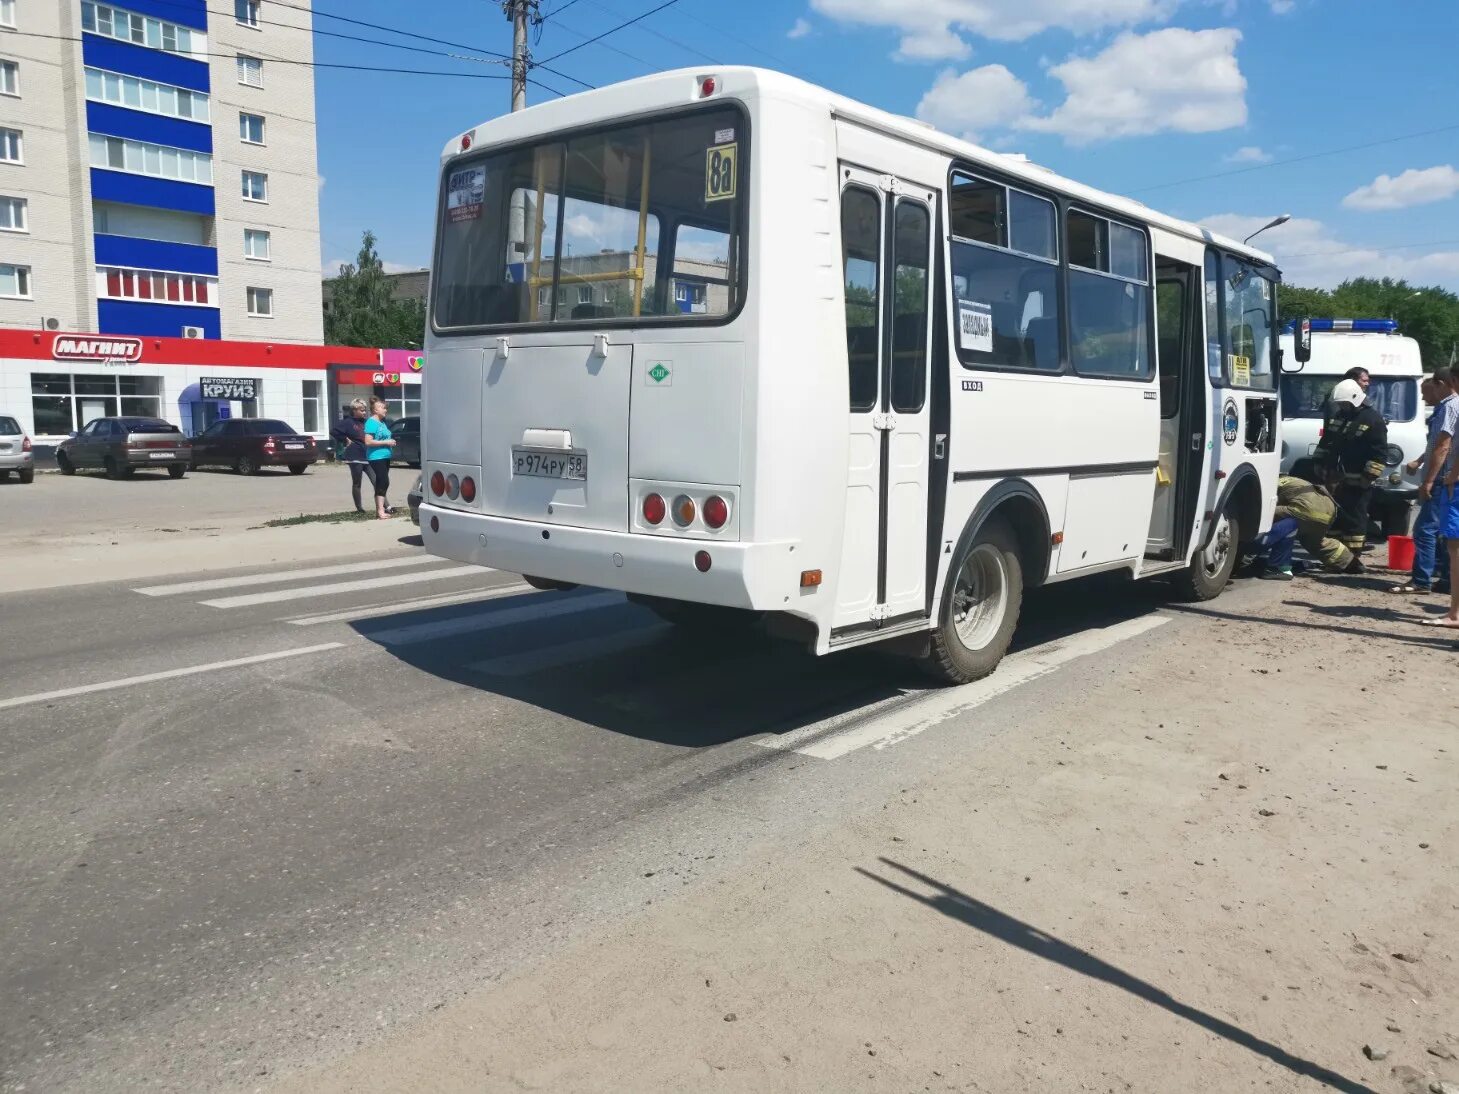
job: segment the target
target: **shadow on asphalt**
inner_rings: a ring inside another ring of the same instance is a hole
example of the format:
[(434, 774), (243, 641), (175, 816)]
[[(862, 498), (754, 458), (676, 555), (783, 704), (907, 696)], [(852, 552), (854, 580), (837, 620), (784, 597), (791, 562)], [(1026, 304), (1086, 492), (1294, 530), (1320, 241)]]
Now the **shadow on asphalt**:
[(888, 858), (879, 857), (882, 866), (933, 892), (923, 893), (862, 867), (853, 868), (862, 876), (965, 925), (1044, 960), (1119, 989), (1268, 1060), (1296, 1075), (1309, 1078), (1345, 1094), (1377, 1094), (1373, 1089), (1314, 1062), (1295, 1055), (1234, 1024), (1184, 1002), (1152, 984), (1056, 936), (994, 908), (957, 889)]
[[(852, 717), (871, 705), (920, 695), (936, 687), (912, 661), (864, 647), (817, 658), (804, 648), (755, 634), (739, 637), (703, 635), (674, 629), (643, 608), (616, 598), (605, 604), (601, 590), (578, 590), (568, 593), (530, 593), (488, 601), (417, 610), (357, 621), (352, 626), (364, 638), (380, 642), (393, 656), (427, 674), (630, 737), (690, 748), (703, 748), (765, 734), (781, 734), (831, 718)], [(1145, 615), (1165, 605), (1168, 589), (1149, 583), (1100, 576), (1029, 592), (1010, 653)], [(489, 628), (463, 625), (460, 633), (399, 645), (398, 628), (450, 624), (454, 620), (488, 621), (502, 616), (503, 624)]]

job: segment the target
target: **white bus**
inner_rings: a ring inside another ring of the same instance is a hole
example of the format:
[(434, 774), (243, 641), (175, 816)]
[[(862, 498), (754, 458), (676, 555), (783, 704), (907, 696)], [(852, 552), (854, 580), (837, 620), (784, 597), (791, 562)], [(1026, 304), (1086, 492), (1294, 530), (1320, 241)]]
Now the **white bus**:
[(948, 681), (969, 681), (993, 671), (1015, 631), (1024, 589), (1109, 570), (1174, 577), (1192, 598), (1215, 597), (1229, 579), (1241, 543), (1269, 527), (1278, 470), (1276, 270), (1263, 252), (780, 74), (747, 68), (668, 72), (504, 115), (450, 140), (443, 156), (424, 399), (423, 539), (431, 553), (523, 575), (536, 586), (620, 589), (675, 622), (724, 626), (759, 618), (823, 653), (890, 639)]

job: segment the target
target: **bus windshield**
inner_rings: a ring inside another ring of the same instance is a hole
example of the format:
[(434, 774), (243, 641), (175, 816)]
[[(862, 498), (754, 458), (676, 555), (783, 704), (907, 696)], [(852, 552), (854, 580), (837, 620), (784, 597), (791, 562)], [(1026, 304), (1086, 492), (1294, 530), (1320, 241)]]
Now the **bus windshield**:
[[(1287, 419), (1325, 419), (1332, 390), (1341, 377), (1290, 374), (1282, 376), (1282, 416)], [(1418, 414), (1417, 383), (1411, 378), (1385, 378), (1372, 376), (1366, 402), (1376, 407), (1388, 422), (1411, 422)]]
[(738, 109), (724, 107), (650, 122), (576, 133), (570, 137), (452, 162), (443, 178), (432, 319), (438, 330), (581, 322), (626, 324), (724, 317), (736, 311), (743, 292), (744, 160), (747, 150), (745, 122)]

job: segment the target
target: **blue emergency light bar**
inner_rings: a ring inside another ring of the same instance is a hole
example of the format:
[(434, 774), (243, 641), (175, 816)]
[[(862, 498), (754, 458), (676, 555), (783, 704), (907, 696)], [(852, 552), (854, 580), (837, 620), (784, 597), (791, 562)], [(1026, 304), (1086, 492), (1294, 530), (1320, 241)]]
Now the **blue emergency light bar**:
[[(1393, 334), (1399, 330), (1399, 323), (1392, 319), (1321, 319), (1315, 318), (1309, 320), (1311, 332), (1360, 332)], [(1285, 333), (1293, 333), (1296, 329), (1298, 320), (1288, 320), (1283, 329)]]

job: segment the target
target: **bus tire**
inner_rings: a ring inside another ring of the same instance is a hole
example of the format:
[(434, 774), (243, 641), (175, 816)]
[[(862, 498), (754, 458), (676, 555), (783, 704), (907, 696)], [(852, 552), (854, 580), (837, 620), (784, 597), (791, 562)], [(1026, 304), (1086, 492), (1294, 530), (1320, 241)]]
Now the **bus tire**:
[(992, 674), (1007, 651), (1019, 619), (1023, 595), (1023, 577), (1017, 537), (1005, 519), (995, 516), (986, 521), (960, 548), (947, 579), (938, 625), (933, 631), (923, 666), (935, 679), (948, 684), (966, 684)]
[(1175, 578), (1175, 587), (1180, 598), (1190, 602), (1207, 601), (1219, 596), (1230, 581), (1240, 553), (1241, 531), (1237, 516), (1228, 510), (1222, 513), (1212, 534), (1210, 542), (1197, 553), (1186, 569)]

